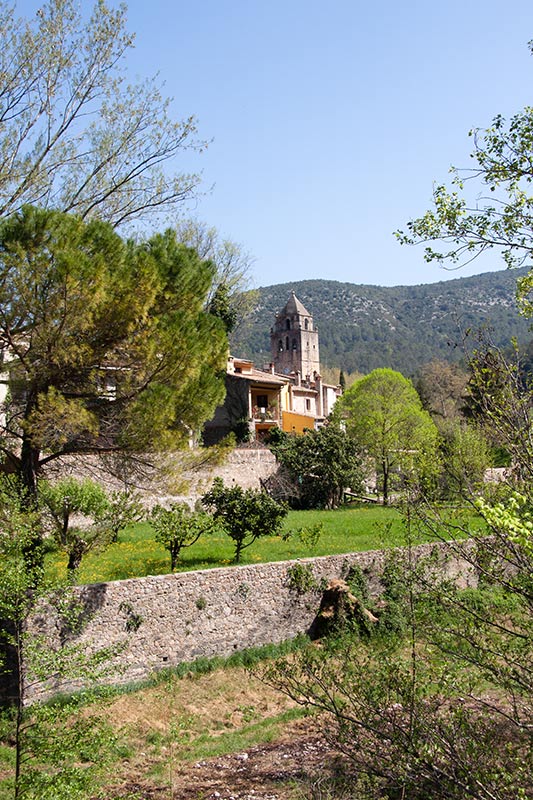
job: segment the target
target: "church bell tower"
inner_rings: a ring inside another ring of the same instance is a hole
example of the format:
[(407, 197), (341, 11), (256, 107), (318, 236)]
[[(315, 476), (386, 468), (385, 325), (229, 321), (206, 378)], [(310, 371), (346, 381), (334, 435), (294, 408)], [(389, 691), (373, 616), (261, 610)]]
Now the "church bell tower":
[(320, 374), (318, 331), (314, 325), (312, 316), (292, 292), (287, 304), (276, 316), (273, 328), (271, 330), (271, 353), (272, 361), (276, 373), (288, 375), (292, 373), (299, 373), (303, 380), (314, 380), (314, 373)]

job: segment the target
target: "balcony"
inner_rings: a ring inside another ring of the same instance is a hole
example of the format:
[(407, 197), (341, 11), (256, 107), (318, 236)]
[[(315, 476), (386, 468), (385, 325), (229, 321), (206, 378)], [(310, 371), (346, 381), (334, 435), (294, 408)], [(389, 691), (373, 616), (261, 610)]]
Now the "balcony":
[(252, 408), (252, 417), (255, 422), (272, 422), (277, 423), (279, 420), (279, 410), (277, 405), (270, 404), (272, 405), (260, 406), (254, 405)]

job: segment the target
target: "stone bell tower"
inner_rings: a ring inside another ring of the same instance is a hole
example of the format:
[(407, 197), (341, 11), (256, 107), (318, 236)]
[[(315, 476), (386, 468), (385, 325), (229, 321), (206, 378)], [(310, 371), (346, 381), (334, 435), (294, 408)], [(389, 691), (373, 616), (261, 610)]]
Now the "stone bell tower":
[(272, 361), (276, 373), (281, 374), (299, 373), (302, 380), (313, 380), (315, 372), (320, 374), (318, 330), (314, 326), (312, 316), (292, 292), (287, 304), (276, 316), (273, 328), (271, 330), (271, 353)]

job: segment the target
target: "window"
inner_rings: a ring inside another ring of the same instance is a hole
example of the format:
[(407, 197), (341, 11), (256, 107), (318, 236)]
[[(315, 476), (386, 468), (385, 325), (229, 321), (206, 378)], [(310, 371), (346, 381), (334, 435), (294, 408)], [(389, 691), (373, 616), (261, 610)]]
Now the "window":
[(290, 330), (291, 328), (291, 324), (290, 319), (286, 319), (286, 330)]
[(266, 395), (257, 395), (256, 398), (256, 405), (260, 408), (265, 408), (265, 410), (268, 406), (268, 396)]
[(304, 324), (305, 330), (308, 330), (309, 327), (309, 323), (307, 318), (306, 317)]
[(306, 411), (310, 411), (311, 409), (311, 400), (308, 398), (307, 397), (305, 401), (306, 407)]
[(289, 350), (289, 338), (287, 335), (286, 340), (286, 350)]
[(281, 338), (278, 343), (278, 350), (279, 352), (283, 351), (283, 344)]
[(292, 341), (292, 349), (295, 350), (297, 349), (297, 341), (298, 340), (294, 339)]

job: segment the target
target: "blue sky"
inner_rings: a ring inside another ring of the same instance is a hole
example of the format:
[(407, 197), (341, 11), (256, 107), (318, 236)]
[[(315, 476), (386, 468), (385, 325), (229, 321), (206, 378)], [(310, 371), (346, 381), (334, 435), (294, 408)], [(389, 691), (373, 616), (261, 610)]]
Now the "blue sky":
[[(133, 75), (159, 74), (177, 117), (196, 115), (201, 136), (212, 141), (203, 156), (191, 156), (176, 166), (202, 172), (205, 193), (188, 212), (237, 241), (254, 256), (253, 282), (256, 286), (313, 278), (388, 285), (430, 282), (504, 267), (495, 254), (477, 262), (471, 270), (451, 273), (424, 262), (422, 249), (398, 246), (392, 232), (429, 207), (433, 182), (446, 180), (450, 165), (468, 166), (472, 141), (468, 137), (469, 128), (486, 126), (498, 112), (508, 116), (533, 101), (533, 60), (526, 43), (533, 38), (533, 2), (526, 0), (472, 2), (468, 0), (363, 3), (358, 0), (271, 0), (262, 3), (255, 0), (131, 0), (128, 5), (129, 28), (137, 33), (136, 46), (127, 61)], [(26, 0), (18, 5), (22, 12), (39, 4)]]

